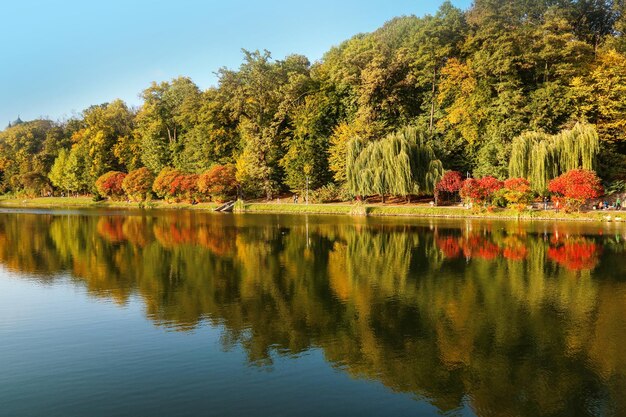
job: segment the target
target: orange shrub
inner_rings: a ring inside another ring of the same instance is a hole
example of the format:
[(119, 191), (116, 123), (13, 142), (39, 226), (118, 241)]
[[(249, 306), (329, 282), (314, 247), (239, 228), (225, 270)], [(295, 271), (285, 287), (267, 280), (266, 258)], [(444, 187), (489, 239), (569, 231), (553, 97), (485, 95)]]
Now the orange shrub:
[(152, 188), (156, 195), (167, 200), (175, 198), (176, 194), (176, 189), (173, 185), (174, 180), (179, 176), (184, 174), (178, 170), (170, 167), (164, 167), (155, 179)]
[(131, 199), (141, 201), (146, 199), (152, 188), (154, 180), (154, 176), (146, 167), (131, 171), (125, 178), (122, 184), (122, 187), (127, 196)]
[(173, 200), (177, 202), (184, 200), (192, 202), (197, 198), (198, 194), (197, 183), (198, 179), (198, 175), (194, 174), (186, 174), (176, 169), (172, 168), (166, 167), (159, 174), (156, 178), (153, 185), (153, 190), (158, 196), (168, 200)]
[(121, 172), (115, 171), (111, 171), (104, 174), (97, 179), (95, 185), (98, 192), (101, 196), (108, 197), (114, 199), (119, 199), (124, 196), (124, 192), (122, 184), (127, 174)]
[(208, 171), (200, 175), (198, 179), (198, 189), (199, 193), (205, 196), (209, 196), (216, 201), (224, 201), (235, 196), (238, 184), (236, 177), (236, 168), (232, 165), (216, 165)]

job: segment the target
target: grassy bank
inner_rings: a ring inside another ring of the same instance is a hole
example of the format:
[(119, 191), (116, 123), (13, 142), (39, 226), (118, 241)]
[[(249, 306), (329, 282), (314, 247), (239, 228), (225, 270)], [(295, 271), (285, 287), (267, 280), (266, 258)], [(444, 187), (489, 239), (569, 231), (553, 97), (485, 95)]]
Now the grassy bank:
[(202, 203), (194, 205), (187, 203), (169, 203), (159, 200), (141, 203), (133, 202), (104, 200), (102, 201), (95, 201), (90, 197), (45, 197), (28, 199), (20, 198), (16, 198), (0, 197), (0, 207), (25, 208), (107, 208), (130, 209), (182, 209), (205, 210), (211, 210), (218, 206), (216, 203)]
[[(600, 211), (577, 213), (569, 213), (538, 210), (519, 213), (513, 210), (500, 209), (478, 212), (459, 207), (432, 207), (425, 205), (383, 205), (379, 204), (355, 205), (348, 203), (324, 204), (296, 204), (284, 202), (250, 202), (240, 203), (236, 206), (237, 212), (254, 213), (317, 214), (384, 216), (436, 217), (447, 218), (473, 218), (541, 220), (588, 221), (607, 221), (609, 216), (611, 221), (626, 219), (626, 212), (607, 211)], [(218, 203), (202, 203), (193, 205), (188, 203), (169, 203), (159, 200), (142, 203), (119, 201), (95, 201), (90, 197), (51, 197), (27, 199), (19, 198), (0, 197), (0, 207), (27, 208), (100, 208), (135, 209), (186, 209), (204, 211), (211, 211), (217, 207)]]
[(374, 204), (357, 206), (350, 204), (313, 204), (271, 203), (251, 203), (240, 204), (238, 208), (240, 212), (255, 213), (263, 212), (270, 213), (335, 214), (379, 216), (439, 217), (444, 218), (476, 218), (499, 219), (544, 220), (585, 221), (607, 221), (607, 215), (613, 221), (617, 218), (626, 220), (626, 211), (622, 212), (611, 211), (607, 212), (603, 211), (576, 213), (569, 213), (538, 210), (519, 213), (515, 210), (499, 209), (492, 211), (474, 211), (460, 207), (432, 207), (425, 205), (388, 205)]

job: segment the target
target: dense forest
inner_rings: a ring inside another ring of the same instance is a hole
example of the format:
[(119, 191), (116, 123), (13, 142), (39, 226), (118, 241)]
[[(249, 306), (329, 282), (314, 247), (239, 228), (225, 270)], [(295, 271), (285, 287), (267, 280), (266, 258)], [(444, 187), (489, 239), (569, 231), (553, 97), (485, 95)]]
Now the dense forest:
[[(40, 120), (12, 122), (0, 135), (0, 191), (36, 195), (54, 192), (97, 193), (96, 180), (109, 171), (131, 172), (142, 168), (154, 177), (165, 169), (190, 175), (201, 174), (218, 167), (234, 176), (244, 195), (273, 197), (281, 192), (333, 186), (350, 193), (379, 194), (377, 160), (398, 171), (399, 184), (390, 184), (382, 190), (403, 195), (433, 193), (434, 180), (447, 170), (499, 178), (522, 175), (535, 184), (546, 184), (528, 164), (554, 142), (579, 149), (579, 138), (588, 136), (592, 151), (581, 149), (606, 184), (626, 180), (626, 20), (623, 0), (478, 0), (465, 12), (446, 1), (434, 15), (397, 17), (371, 33), (359, 34), (328, 51), (320, 61), (312, 63), (302, 54), (275, 60), (268, 51), (243, 51), (243, 61), (238, 69), (219, 69), (217, 85), (203, 91), (186, 76), (151, 85), (142, 92), (143, 104), (134, 109), (120, 100), (90, 106), (79, 117), (61, 121)], [(567, 135), (582, 129), (593, 134)]]

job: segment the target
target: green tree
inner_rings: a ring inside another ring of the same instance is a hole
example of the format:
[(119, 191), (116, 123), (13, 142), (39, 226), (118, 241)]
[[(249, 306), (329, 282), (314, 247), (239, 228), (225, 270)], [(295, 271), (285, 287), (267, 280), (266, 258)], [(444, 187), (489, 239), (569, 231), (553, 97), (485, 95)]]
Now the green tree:
[(566, 172), (580, 168), (591, 170), (597, 169), (597, 157), (600, 151), (599, 137), (595, 126), (587, 124), (576, 124), (573, 129), (567, 129), (553, 136), (538, 132), (527, 132), (516, 138), (513, 142), (509, 165), (509, 177), (520, 177), (530, 180), (533, 190), (543, 193), (547, 188), (548, 182)]
[(443, 168), (440, 161), (436, 157), (432, 147), (424, 134), (414, 127), (409, 127), (387, 136), (383, 139), (365, 144), (358, 138), (352, 140), (349, 146), (346, 174), (350, 192), (357, 196), (380, 195), (383, 202), (386, 194), (405, 196), (420, 194), (432, 194), (436, 183), (443, 174)]
[(69, 152), (63, 148), (59, 153), (52, 166), (48, 175), (51, 182), (56, 188), (69, 192), (70, 188), (70, 185), (67, 180), (66, 174), (67, 170), (66, 169), (68, 157)]
[(170, 165), (180, 166), (186, 163), (180, 159), (181, 152), (184, 147), (184, 137), (196, 124), (199, 110), (201, 106), (201, 93), (197, 86), (187, 77), (179, 77), (170, 82), (154, 83), (142, 93), (144, 103), (137, 115), (136, 121), (137, 125), (136, 134), (141, 144), (141, 157), (143, 164), (153, 172), (158, 172), (164, 167)]

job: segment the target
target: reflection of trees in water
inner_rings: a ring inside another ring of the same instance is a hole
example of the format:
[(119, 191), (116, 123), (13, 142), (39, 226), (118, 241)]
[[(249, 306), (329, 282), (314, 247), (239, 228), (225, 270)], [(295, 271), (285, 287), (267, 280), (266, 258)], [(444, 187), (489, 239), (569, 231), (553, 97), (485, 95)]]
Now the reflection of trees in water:
[(582, 238), (563, 242), (549, 248), (548, 251), (548, 258), (570, 270), (590, 270), (595, 268), (599, 262), (601, 248), (595, 242)]
[(204, 320), (225, 326), (224, 345), (243, 344), (252, 363), (271, 364), (271, 351), (293, 355), (314, 346), (323, 349), (328, 360), (356, 376), (377, 379), (393, 389), (426, 397), (445, 412), (459, 407), (466, 397), (478, 415), (594, 414), (593, 401), (625, 410), (620, 393), (626, 389), (626, 356), (619, 342), (626, 339), (626, 283), (605, 275), (605, 265), (617, 265), (626, 245), (616, 236), (584, 236), (570, 233), (566, 226), (543, 233), (530, 233), (516, 225), (501, 227), (471, 224), (461, 228), (403, 226), (366, 221), (359, 224), (311, 223), (273, 218), (238, 216), (215, 216), (186, 213), (169, 213), (156, 216), (51, 216), (16, 214), (0, 215), (0, 261), (10, 269), (46, 275), (67, 270), (93, 294), (125, 303), (133, 293), (143, 298), (147, 316), (157, 323), (188, 330)]
[[(446, 258), (451, 259), (460, 257), (491, 260), (501, 257), (508, 259), (520, 261), (526, 259), (529, 252), (528, 243), (519, 236), (508, 232), (492, 233), (485, 233), (485, 231), (475, 231), (468, 233), (436, 233), (436, 244)], [(571, 237), (556, 233), (549, 238), (549, 246), (544, 245), (547, 249), (548, 259), (570, 270), (592, 270), (599, 264), (602, 246), (592, 239), (578, 236)]]

